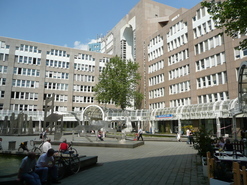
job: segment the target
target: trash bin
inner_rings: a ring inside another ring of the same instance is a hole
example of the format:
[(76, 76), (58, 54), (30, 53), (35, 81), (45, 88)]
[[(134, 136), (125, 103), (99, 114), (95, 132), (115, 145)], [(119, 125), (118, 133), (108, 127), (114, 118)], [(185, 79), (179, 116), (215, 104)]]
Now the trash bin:
[(8, 151), (9, 150), (15, 150), (16, 141), (9, 141)]

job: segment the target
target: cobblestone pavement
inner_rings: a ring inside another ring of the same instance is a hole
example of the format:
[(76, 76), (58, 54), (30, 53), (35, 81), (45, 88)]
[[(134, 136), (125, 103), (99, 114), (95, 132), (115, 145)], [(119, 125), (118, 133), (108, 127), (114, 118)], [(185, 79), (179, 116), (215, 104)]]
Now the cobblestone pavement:
[[(196, 155), (197, 151), (185, 142), (155, 141), (146, 141), (145, 144), (136, 148), (116, 148), (94, 147), (88, 147), (76, 146), (77, 149), (80, 155), (93, 156), (98, 156), (98, 162), (96, 166), (84, 170), (76, 174), (61, 180), (62, 185), (130, 185), (137, 185), (141, 184), (150, 185), (208, 185), (209, 183), (207, 178), (203, 176), (200, 156)], [(118, 142), (115, 140), (109, 140), (106, 138), (104, 142)], [(71, 136), (65, 136), (70, 142)], [(17, 138), (11, 137), (12, 141)], [(5, 140), (9, 140), (11, 138), (4, 138)], [(58, 146), (54, 146), (55, 149)]]

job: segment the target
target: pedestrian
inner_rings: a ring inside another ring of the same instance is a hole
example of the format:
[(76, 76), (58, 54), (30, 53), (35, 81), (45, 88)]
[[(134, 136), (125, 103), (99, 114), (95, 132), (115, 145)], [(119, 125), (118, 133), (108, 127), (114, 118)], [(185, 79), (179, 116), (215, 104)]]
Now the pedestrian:
[(44, 130), (46, 131), (41, 132), (40, 136), (40, 140), (41, 138), (44, 142), (47, 138), (48, 129)]
[(55, 166), (55, 161), (53, 156), (55, 152), (53, 148), (49, 149), (47, 153), (43, 153), (39, 158), (36, 165), (36, 170), (35, 168), (36, 173), (40, 174), (41, 180), (43, 182), (47, 182), (48, 176), (52, 178), (51, 179), (52, 183), (56, 184), (60, 184), (62, 182), (58, 181), (58, 172), (56, 164)]
[(245, 137), (245, 129), (243, 127), (241, 130), (241, 139), (242, 141)]
[(179, 132), (177, 132), (177, 141), (180, 142), (181, 140), (181, 136)]
[(141, 138), (143, 142), (143, 140), (142, 134), (143, 134), (141, 127), (138, 131), (138, 136), (137, 140), (139, 140)]
[(103, 139), (103, 135), (101, 130), (98, 130), (98, 137), (101, 141), (105, 141)]
[(190, 146), (192, 144), (194, 144), (194, 140), (192, 130), (189, 135), (189, 142)]
[(26, 184), (33, 185), (41, 185), (41, 182), (38, 174), (36, 173), (35, 172), (36, 159), (35, 158), (35, 153), (31, 152), (29, 152), (27, 156), (23, 158), (18, 172), (18, 181), (24, 182), (25, 180)]
[(42, 147), (43, 149), (43, 153), (47, 153), (47, 151), (51, 148), (52, 148), (51, 144), (51, 140), (52, 139), (48, 138), (47, 137), (46, 142), (45, 141)]
[(187, 140), (187, 144), (191, 143), (190, 142), (190, 131), (191, 133), (190, 129), (187, 128), (186, 132)]

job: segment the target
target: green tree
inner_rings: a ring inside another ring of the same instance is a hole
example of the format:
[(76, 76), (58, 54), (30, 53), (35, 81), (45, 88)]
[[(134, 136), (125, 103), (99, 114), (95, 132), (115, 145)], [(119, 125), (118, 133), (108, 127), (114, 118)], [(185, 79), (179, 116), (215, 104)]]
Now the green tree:
[(137, 71), (139, 67), (137, 63), (130, 60), (122, 60), (120, 57), (116, 56), (112, 58), (107, 62), (105, 67), (99, 77), (99, 81), (97, 85), (96, 85), (94, 89), (95, 95), (96, 100), (101, 103), (106, 103), (112, 101), (114, 102), (116, 106), (120, 106), (123, 111), (128, 107), (133, 106), (131, 102), (135, 99), (138, 99), (138, 102), (143, 97), (141, 93), (136, 90), (139, 81), (141, 77)]
[[(233, 0), (217, 1), (213, 0), (209, 2), (205, 1), (200, 4), (204, 7), (207, 7), (208, 11), (208, 13), (213, 17), (211, 18), (215, 21), (217, 29), (218, 28), (225, 28), (224, 31), (227, 35), (233, 38), (235, 38), (237, 34), (243, 35), (247, 35), (247, 0)], [(247, 47), (247, 39), (245, 39), (240, 42), (240, 49), (246, 49)]]

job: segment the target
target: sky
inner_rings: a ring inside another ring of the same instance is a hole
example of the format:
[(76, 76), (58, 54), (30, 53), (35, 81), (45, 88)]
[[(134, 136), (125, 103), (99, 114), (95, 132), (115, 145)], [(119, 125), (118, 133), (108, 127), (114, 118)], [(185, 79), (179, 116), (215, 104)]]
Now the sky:
[[(86, 49), (86, 45), (93, 42), (100, 35), (105, 35), (140, 1), (138, 0), (0, 0), (0, 36), (43, 43), (80, 49)], [(157, 2), (162, 3), (177, 8), (185, 8), (190, 9), (202, 1), (200, 0), (154, 0)]]

